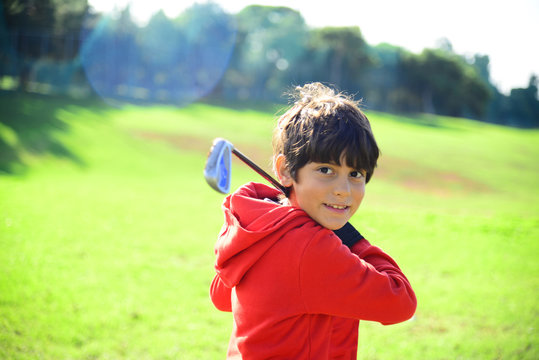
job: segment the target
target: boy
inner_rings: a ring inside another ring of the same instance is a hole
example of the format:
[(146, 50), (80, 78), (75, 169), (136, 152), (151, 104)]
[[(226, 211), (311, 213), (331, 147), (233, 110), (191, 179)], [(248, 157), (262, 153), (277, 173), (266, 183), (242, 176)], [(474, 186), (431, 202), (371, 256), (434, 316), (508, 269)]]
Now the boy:
[(227, 354), (227, 359), (356, 359), (359, 319), (391, 324), (408, 320), (415, 312), (416, 298), (408, 281), (395, 262), (379, 248), (369, 244), (348, 221), (358, 208), (365, 194), (365, 185), (372, 176), (379, 153), (369, 122), (353, 100), (319, 83), (313, 83), (298, 88), (297, 101), (279, 120), (274, 133), (274, 169), (281, 183), (290, 190), (286, 198), (278, 190), (262, 184), (249, 183), (225, 199), (223, 206), (225, 221), (216, 245), (216, 274), (210, 289), (211, 300), (220, 311), (232, 311), (234, 323)]

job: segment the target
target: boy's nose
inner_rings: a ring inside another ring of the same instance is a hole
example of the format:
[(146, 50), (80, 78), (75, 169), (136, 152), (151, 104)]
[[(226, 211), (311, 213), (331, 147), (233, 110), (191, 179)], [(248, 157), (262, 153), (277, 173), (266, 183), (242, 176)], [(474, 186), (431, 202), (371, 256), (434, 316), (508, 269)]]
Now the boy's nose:
[(350, 195), (350, 184), (347, 178), (348, 177), (344, 178), (341, 178), (337, 179), (334, 189), (334, 194), (338, 196), (346, 196)]

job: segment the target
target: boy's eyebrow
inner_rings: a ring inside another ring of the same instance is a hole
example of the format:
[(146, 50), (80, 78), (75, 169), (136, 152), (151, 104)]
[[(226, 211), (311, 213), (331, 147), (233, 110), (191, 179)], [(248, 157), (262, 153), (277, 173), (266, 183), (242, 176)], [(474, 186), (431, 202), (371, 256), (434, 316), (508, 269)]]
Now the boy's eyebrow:
[[(310, 161), (313, 163), (323, 165), (328, 165), (343, 166), (343, 164), (340, 164), (336, 162), (333, 160), (332, 160), (328, 162)], [(345, 163), (344, 165), (349, 167), (354, 170), (366, 173), (367, 171), (366, 169), (359, 167), (361, 168), (357, 168), (353, 166), (349, 166), (349, 165)]]
[(323, 165), (327, 164), (332, 165), (339, 165), (338, 163), (332, 160), (332, 161), (327, 162), (323, 161), (311, 161), (311, 163), (319, 164)]

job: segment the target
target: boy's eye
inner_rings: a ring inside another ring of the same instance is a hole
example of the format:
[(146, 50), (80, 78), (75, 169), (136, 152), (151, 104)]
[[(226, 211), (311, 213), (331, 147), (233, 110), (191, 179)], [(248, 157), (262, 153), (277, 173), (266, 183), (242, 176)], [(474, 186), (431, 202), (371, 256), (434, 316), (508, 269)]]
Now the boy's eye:
[(323, 174), (330, 174), (332, 173), (332, 169), (328, 167), (321, 167), (317, 170)]
[(352, 171), (350, 174), (350, 176), (354, 178), (361, 179), (361, 178), (365, 176), (364, 175), (362, 172), (358, 171)]

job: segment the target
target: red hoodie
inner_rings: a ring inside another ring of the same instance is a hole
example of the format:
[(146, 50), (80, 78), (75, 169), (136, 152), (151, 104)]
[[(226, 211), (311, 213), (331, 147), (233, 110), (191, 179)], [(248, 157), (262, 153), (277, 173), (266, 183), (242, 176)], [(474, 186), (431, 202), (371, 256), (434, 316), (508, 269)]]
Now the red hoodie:
[(281, 205), (267, 199), (276, 199), (279, 191), (262, 184), (249, 183), (225, 199), (223, 206), (225, 221), (215, 248), (217, 273), (211, 285), (210, 294), (214, 305), (220, 310), (233, 312), (233, 329), (228, 350), (228, 359), (356, 359), (359, 320), (369, 320), (389, 324), (405, 321), (415, 313), (416, 298), (408, 281), (395, 262), (379, 248), (371, 245), (363, 238), (349, 249), (334, 233), (318, 224), (299, 208)]

